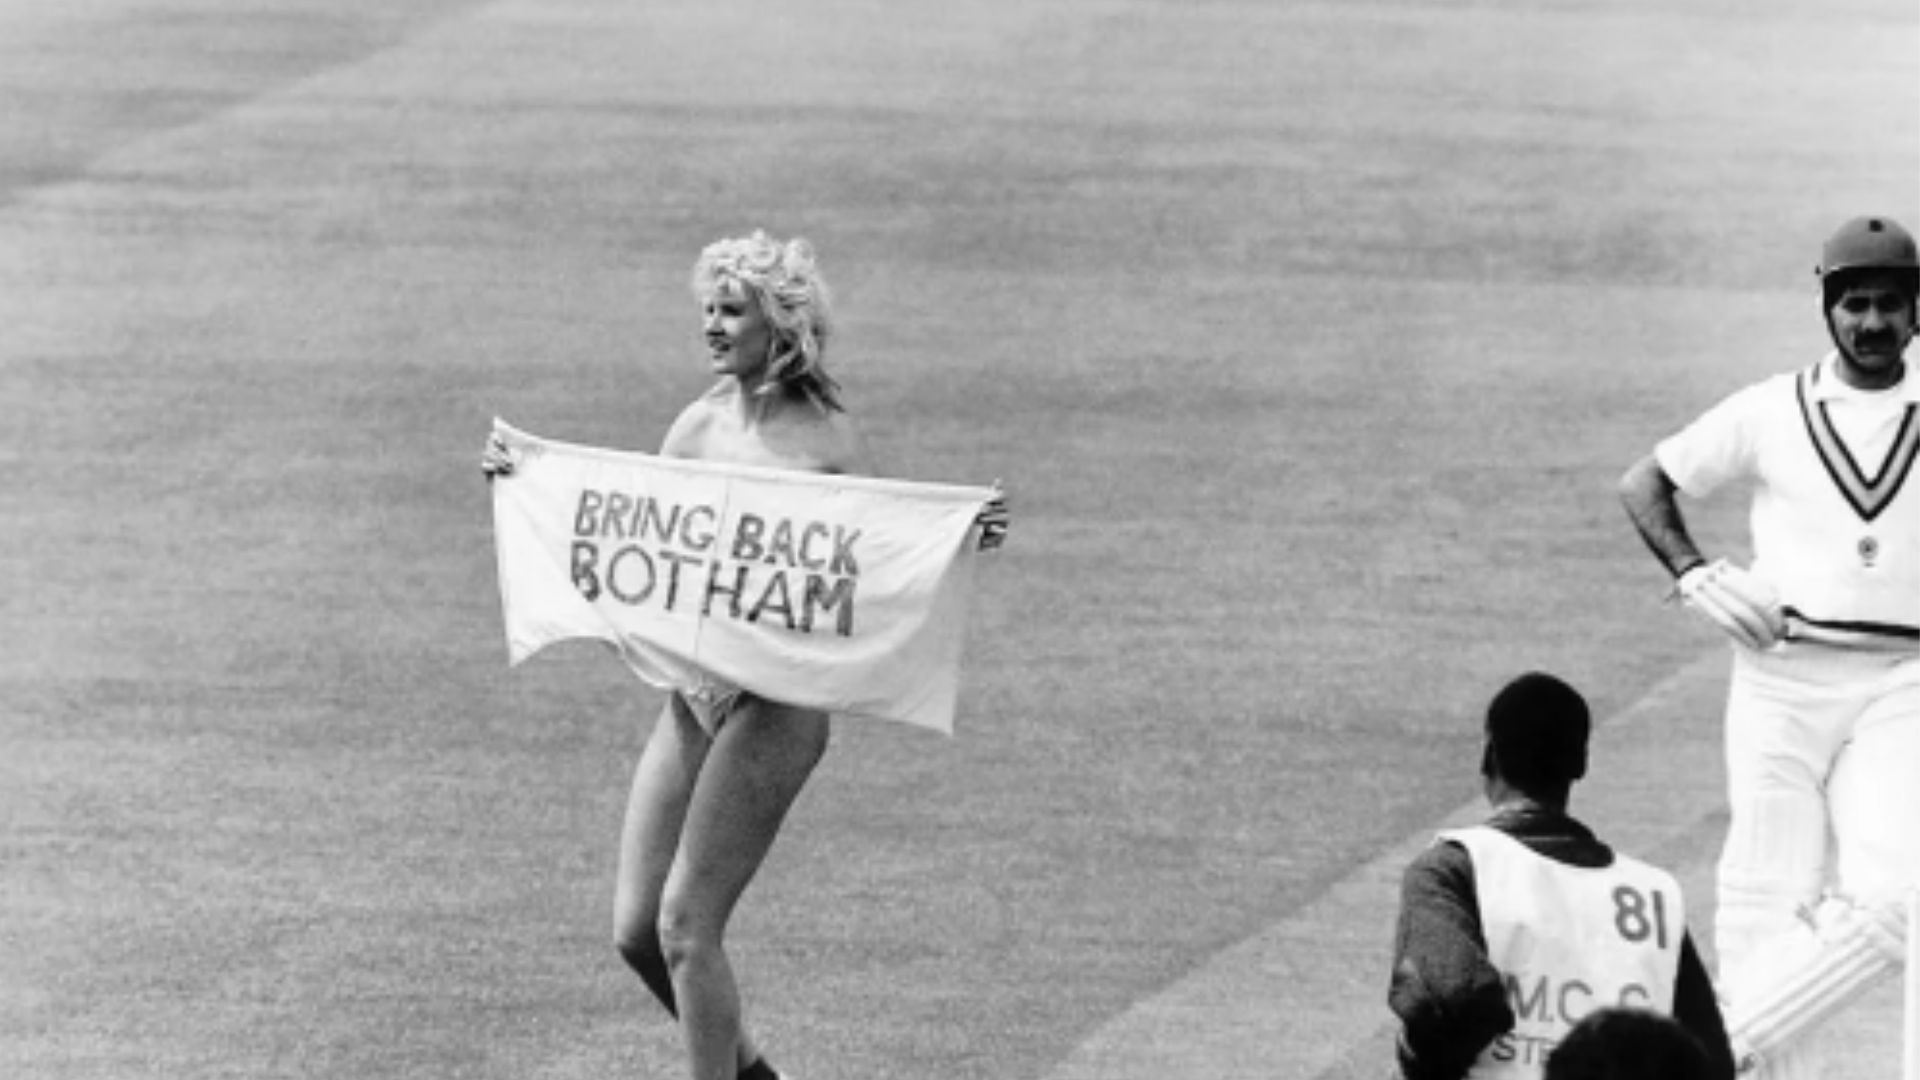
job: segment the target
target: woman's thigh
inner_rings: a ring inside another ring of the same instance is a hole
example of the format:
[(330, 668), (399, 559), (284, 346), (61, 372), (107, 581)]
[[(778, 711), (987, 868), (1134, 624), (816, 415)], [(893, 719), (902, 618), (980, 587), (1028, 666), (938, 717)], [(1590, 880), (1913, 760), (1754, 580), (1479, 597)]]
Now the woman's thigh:
[(676, 854), (694, 788), (710, 748), (710, 740), (683, 703), (670, 695), (635, 767), (620, 840), (615, 903), (615, 933), (619, 941), (652, 934), (657, 923), (662, 889)]
[(792, 805), (824, 753), (831, 730), (827, 714), (743, 696), (721, 724), (695, 784), (680, 832), (679, 845), (665, 887), (663, 928), (717, 938), (742, 893), (760, 867)]

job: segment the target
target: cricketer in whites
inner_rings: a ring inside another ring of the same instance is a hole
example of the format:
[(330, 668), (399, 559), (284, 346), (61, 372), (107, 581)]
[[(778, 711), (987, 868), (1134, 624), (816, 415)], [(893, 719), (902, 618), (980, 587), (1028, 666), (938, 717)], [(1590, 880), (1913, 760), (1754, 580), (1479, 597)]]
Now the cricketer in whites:
[[(1674, 578), (1685, 605), (1725, 632), (1732, 644), (1732, 673), (1724, 715), (1730, 823), (1717, 871), (1716, 947), (1729, 1027), (1742, 1067), (1777, 1080), (1822, 1075), (1817, 1025), (1900, 966), (1906, 933), (1904, 897), (1920, 878), (1920, 480), (1911, 479), (1920, 450), (1920, 386), (1903, 357), (1915, 331), (1920, 264), (1912, 234), (1888, 217), (1868, 216), (1845, 221), (1825, 242), (1816, 271), (1831, 351), (1797, 370), (1773, 375), (1722, 400), (1626, 471), (1621, 497), (1642, 538)], [(1751, 567), (1703, 554), (1684, 522), (1676, 493), (1703, 499), (1736, 482), (1751, 488)]]

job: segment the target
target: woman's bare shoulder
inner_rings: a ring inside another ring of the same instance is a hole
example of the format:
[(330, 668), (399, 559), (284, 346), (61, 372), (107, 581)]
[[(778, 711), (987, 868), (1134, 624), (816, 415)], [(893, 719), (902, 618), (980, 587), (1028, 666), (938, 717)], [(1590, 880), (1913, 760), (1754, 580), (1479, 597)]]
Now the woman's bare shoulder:
[(788, 404), (770, 415), (759, 431), (765, 449), (778, 458), (780, 467), (827, 473), (864, 473), (861, 437), (853, 420), (844, 412), (809, 401)]
[(665, 456), (825, 473), (872, 475), (872, 460), (857, 424), (846, 413), (811, 402), (787, 402), (766, 411), (758, 422), (744, 426), (739, 418), (740, 404), (738, 391), (722, 383), (688, 405), (671, 426), (659, 452)]
[(832, 474), (864, 474), (870, 471), (863, 439), (856, 424), (846, 413), (810, 401), (790, 404), (771, 414), (758, 430), (759, 447), (772, 459), (766, 463), (777, 467)]
[(716, 419), (717, 397), (725, 388), (717, 385), (684, 407), (670, 426), (660, 448), (660, 456), (691, 458), (704, 457), (705, 443)]

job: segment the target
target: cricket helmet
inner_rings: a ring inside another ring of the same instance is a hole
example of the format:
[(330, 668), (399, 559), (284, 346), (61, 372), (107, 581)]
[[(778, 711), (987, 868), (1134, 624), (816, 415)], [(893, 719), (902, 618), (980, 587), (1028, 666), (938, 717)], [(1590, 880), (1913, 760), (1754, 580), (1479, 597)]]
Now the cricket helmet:
[(1816, 272), (1822, 283), (1823, 305), (1830, 309), (1847, 280), (1860, 271), (1892, 271), (1913, 299), (1920, 291), (1920, 252), (1912, 235), (1892, 219), (1878, 216), (1863, 216), (1847, 221), (1825, 242)]

